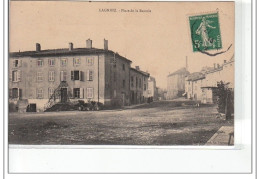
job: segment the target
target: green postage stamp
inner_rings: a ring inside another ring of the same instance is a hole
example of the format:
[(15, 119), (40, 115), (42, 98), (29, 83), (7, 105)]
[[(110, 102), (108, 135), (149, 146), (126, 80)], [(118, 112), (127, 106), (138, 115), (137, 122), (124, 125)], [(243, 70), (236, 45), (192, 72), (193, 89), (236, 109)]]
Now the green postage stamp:
[(192, 16), (189, 17), (189, 22), (191, 34), (191, 38), (192, 42), (193, 52), (201, 51), (214, 50), (218, 50), (222, 48), (221, 33), (220, 35), (219, 18), (218, 13), (210, 13), (212, 14), (207, 14)]

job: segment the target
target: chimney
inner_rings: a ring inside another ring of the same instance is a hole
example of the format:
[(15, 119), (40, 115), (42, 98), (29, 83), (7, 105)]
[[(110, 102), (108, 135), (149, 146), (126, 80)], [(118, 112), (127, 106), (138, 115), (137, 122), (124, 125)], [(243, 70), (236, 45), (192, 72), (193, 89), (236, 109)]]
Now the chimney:
[(90, 39), (86, 40), (86, 48), (87, 48), (91, 49), (92, 47), (92, 41), (93, 40)]
[(104, 50), (108, 50), (108, 40), (104, 39)]
[(134, 67), (138, 70), (140, 70), (140, 67), (138, 66)]
[(224, 60), (224, 63), (226, 63), (226, 60)]
[(73, 43), (70, 42), (69, 45), (69, 51), (72, 51), (73, 49)]
[(214, 69), (216, 69), (216, 63), (214, 63)]
[(38, 43), (36, 43), (36, 51), (39, 52), (41, 51), (41, 45)]

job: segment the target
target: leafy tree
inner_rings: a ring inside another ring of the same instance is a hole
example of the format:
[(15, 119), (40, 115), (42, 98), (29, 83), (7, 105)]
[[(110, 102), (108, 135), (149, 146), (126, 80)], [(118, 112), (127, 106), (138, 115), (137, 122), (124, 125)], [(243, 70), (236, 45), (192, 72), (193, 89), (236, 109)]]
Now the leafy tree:
[(217, 100), (218, 108), (218, 112), (226, 114), (226, 119), (231, 119), (231, 114), (234, 113), (234, 93), (229, 87), (228, 89), (228, 84), (223, 83), (223, 81), (219, 81), (217, 85), (216, 95), (218, 96), (218, 102)]

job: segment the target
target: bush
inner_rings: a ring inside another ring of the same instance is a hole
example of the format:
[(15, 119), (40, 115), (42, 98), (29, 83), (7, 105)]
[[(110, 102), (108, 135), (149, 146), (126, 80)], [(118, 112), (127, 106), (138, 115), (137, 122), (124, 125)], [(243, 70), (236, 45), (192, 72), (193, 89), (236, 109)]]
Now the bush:
[(9, 104), (9, 112), (17, 112), (18, 110), (18, 109), (17, 105), (12, 102), (10, 103)]

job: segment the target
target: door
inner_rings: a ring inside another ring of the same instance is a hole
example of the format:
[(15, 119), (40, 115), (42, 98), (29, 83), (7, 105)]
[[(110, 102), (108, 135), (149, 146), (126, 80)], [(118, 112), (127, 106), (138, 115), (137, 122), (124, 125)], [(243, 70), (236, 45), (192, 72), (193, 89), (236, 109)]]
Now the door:
[(27, 108), (27, 112), (36, 112), (36, 104), (34, 103), (30, 103)]
[(125, 93), (122, 93), (122, 104), (124, 107), (125, 103)]
[(63, 103), (67, 102), (67, 88), (61, 88), (61, 103)]

